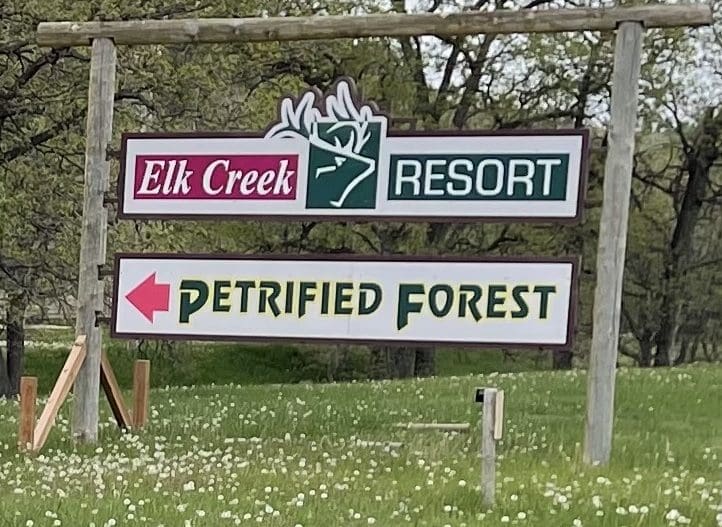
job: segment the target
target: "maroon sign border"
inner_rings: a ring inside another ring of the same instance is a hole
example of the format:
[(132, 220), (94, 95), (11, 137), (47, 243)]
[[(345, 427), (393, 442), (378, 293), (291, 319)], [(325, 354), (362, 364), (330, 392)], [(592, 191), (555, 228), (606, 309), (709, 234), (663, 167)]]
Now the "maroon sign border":
[(576, 202), (577, 208), (575, 217), (488, 216), (484, 217), (456, 216), (379, 216), (300, 214), (269, 215), (259, 214), (219, 214), (211, 212), (199, 214), (128, 213), (124, 211), (125, 200), (124, 193), (126, 180), (125, 169), (128, 139), (217, 138), (263, 138), (266, 132), (233, 132), (229, 131), (213, 132), (208, 131), (196, 132), (169, 132), (123, 133), (121, 137), (120, 172), (116, 190), (118, 203), (117, 218), (123, 220), (168, 220), (212, 221), (256, 220), (284, 222), (295, 221), (315, 221), (338, 222), (353, 221), (357, 223), (392, 222), (400, 221), (414, 223), (428, 222), (439, 223), (496, 223), (505, 224), (522, 223), (575, 225), (582, 221), (588, 180), (590, 149), (590, 130), (585, 128), (578, 129), (510, 129), (488, 130), (445, 130), (423, 131), (389, 130), (386, 137), (438, 137), (463, 136), (467, 137), (512, 136), (557, 136), (562, 135), (582, 137), (582, 147), (579, 185)]
[[(494, 348), (513, 349), (517, 348), (524, 349), (568, 350), (573, 348), (579, 310), (579, 279), (581, 258), (577, 256), (551, 257), (539, 256), (487, 256), (483, 257), (439, 256), (430, 256), (335, 254), (331, 255), (317, 254), (301, 254), (291, 255), (276, 253), (267, 255), (261, 254), (161, 253), (115, 253), (113, 276), (112, 307), (110, 325), (110, 337), (121, 339), (139, 339), (217, 342), (274, 342), (295, 343), (312, 342), (331, 344), (340, 343), (366, 345), (433, 347), (446, 347), (487, 349)], [(223, 260), (242, 261), (249, 260), (304, 261), (312, 260), (341, 262), (346, 261), (393, 262), (494, 263), (498, 262), (519, 263), (564, 263), (572, 265), (569, 304), (567, 308), (568, 318), (566, 341), (562, 344), (513, 343), (428, 341), (375, 339), (304, 338), (263, 336), (247, 337), (173, 334), (161, 333), (132, 333), (116, 331), (117, 313), (118, 309), (120, 261), (124, 259), (146, 260), (151, 259), (186, 260)]]

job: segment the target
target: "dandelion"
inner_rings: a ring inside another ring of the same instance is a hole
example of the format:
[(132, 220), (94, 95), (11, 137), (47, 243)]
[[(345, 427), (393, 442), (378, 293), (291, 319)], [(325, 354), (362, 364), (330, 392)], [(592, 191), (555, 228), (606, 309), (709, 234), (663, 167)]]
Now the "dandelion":
[(503, 523), (508, 523), (510, 520), (509, 516), (503, 515), (500, 521)]
[(676, 509), (672, 509), (666, 513), (665, 518), (666, 520), (671, 521), (675, 521), (679, 519), (680, 518), (680, 514), (678, 510)]
[(368, 525), (371, 525), (375, 524), (376, 521), (374, 517), (369, 517), (367, 520)]
[(520, 520), (522, 520), (526, 519), (527, 516), (525, 512), (521, 511), (517, 514), (517, 518)]
[(575, 518), (572, 523), (573, 526), (576, 527), (582, 527), (583, 525), (582, 521), (578, 518)]

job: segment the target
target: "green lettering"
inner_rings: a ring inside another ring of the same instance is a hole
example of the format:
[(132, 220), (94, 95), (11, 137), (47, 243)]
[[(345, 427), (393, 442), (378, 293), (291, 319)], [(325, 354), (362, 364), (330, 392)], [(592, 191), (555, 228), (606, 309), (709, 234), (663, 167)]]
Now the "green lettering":
[(288, 281), (286, 284), (285, 307), (285, 314), (292, 314), (293, 310), (293, 302), (294, 282)]
[(299, 308), (298, 315), (300, 319), (305, 315), (306, 311), (306, 304), (311, 301), (315, 299), (315, 290), (317, 286), (317, 282), (310, 282), (302, 281), (299, 285)]
[[(375, 283), (364, 282), (360, 284), (359, 315), (365, 315), (370, 314), (377, 310), (382, 301), (382, 292), (381, 287)], [(371, 303), (367, 303), (367, 293), (373, 292), (374, 297)]]
[(240, 288), (241, 292), (240, 312), (245, 314), (248, 310), (248, 292), (251, 287), (256, 288), (256, 282), (244, 280), (245, 281), (235, 281), (235, 288)]
[(329, 310), (330, 290), (330, 286), (329, 282), (323, 282), (322, 285), (321, 308), (321, 314), (328, 314)]
[(228, 290), (231, 286), (231, 281), (214, 281), (213, 304), (212, 308), (213, 312), (229, 312), (231, 307), (230, 304), (223, 304), (222, 302), (230, 297), (230, 291)]
[[(266, 303), (270, 307), (271, 311), (276, 318), (280, 315), (280, 310), (276, 302), (276, 300), (280, 293), (281, 287), (279, 283), (274, 281), (260, 281), (259, 286), (259, 313), (266, 313)], [(271, 289), (271, 293), (269, 296), (266, 289)]]
[(521, 293), (528, 293), (529, 289), (528, 286), (523, 286), (517, 286), (513, 288), (512, 292), (512, 296), (517, 305), (519, 309), (512, 312), (512, 318), (523, 318), (527, 317), (529, 312), (527, 304)]
[(540, 293), (540, 300), (539, 315), (540, 319), (545, 319), (547, 318), (549, 299), (549, 294), (556, 292), (556, 286), (535, 286), (532, 292)]
[[(460, 285), (460, 292), (459, 318), (465, 318), (467, 306), (473, 317), (477, 322), (482, 318), (477, 306), (477, 303), (481, 300), (482, 291), (481, 287), (476, 285), (469, 284), (467, 285)], [(467, 302), (466, 297), (467, 293), (471, 293), (471, 297)]]
[[(179, 323), (188, 323), (191, 314), (195, 313), (205, 304), (208, 299), (209, 288), (205, 282), (196, 280), (182, 280), (180, 284), (181, 295), (180, 296), (180, 310)], [(193, 292), (196, 294), (195, 299), (191, 300)]]
[(412, 302), (409, 297), (413, 294), (424, 294), (425, 290), (423, 284), (399, 284), (399, 290), (397, 314), (397, 329), (400, 330), (408, 324), (409, 313), (420, 313), (423, 304), (419, 302)]
[(334, 308), (334, 314), (350, 315), (353, 311), (352, 307), (344, 306), (343, 304), (350, 301), (352, 297), (350, 293), (348, 294), (344, 292), (344, 290), (353, 289), (353, 284), (349, 282), (338, 282), (336, 286)]
[(506, 285), (488, 285), (487, 310), (487, 318), (505, 318), (505, 312), (496, 310), (496, 306), (505, 302), (505, 298), (497, 298), (498, 293), (506, 292)]
[[(431, 287), (429, 291), (429, 305), (433, 315), (440, 318), (447, 315), (451, 309), (453, 301), (453, 289), (448, 285), (442, 284), (438, 284)], [(445, 300), (443, 305), (440, 309), (437, 301), (439, 292), (443, 292), (445, 295)]]

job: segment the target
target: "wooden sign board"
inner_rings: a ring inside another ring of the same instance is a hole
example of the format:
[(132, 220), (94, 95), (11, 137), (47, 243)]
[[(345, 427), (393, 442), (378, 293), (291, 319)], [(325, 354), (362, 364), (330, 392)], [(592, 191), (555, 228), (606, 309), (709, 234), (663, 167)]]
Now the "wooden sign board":
[(268, 219), (326, 219), (436, 221), (513, 221), (578, 222), (581, 214), (588, 155), (588, 130), (508, 130), (477, 132), (389, 132), (388, 118), (372, 104), (359, 101), (352, 79), (341, 78), (326, 96), (312, 89), (298, 98), (287, 97), (280, 102), (278, 120), (260, 134), (224, 133), (124, 134), (122, 140), (122, 162), (119, 185), (120, 218), (190, 218), (261, 217)]
[(435, 259), (305, 256), (152, 255), (122, 255), (117, 255), (111, 336), (123, 338), (161, 338), (195, 340), (284, 340), (413, 344), (570, 348), (577, 292), (577, 262), (573, 259)]

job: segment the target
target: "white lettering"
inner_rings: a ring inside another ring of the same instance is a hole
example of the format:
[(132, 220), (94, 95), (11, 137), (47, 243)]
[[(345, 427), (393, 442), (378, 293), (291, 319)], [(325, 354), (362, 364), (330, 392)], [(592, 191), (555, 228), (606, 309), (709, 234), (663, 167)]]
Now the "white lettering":
[[(526, 196), (531, 196), (533, 193), (533, 184), (532, 179), (535, 172), (535, 166), (532, 161), (525, 159), (511, 159), (509, 166), (509, 173), (507, 191), (508, 196), (514, 196), (515, 187), (516, 183), (523, 183), (526, 187), (525, 192)], [(516, 172), (517, 167), (525, 167), (525, 173), (517, 174)]]
[[(410, 159), (408, 160), (400, 160), (397, 164), (395, 187), (394, 192), (396, 196), (402, 196), (402, 188), (405, 183), (411, 183), (413, 190), (413, 195), (419, 195), (421, 187), (420, 183), (420, 179), (422, 171), (422, 164), (417, 160)], [(409, 167), (413, 168), (413, 173), (409, 174), (404, 174), (404, 167)]]
[(444, 159), (431, 159), (426, 162), (425, 169), (424, 190), (424, 194), (428, 196), (440, 196), (444, 194), (443, 188), (432, 188), (432, 181), (443, 181), (445, 178), (445, 172), (434, 172), (435, 167), (444, 167), (446, 163)]
[(260, 195), (265, 195), (269, 193), (272, 189), (272, 185), (267, 187), (271, 183), (272, 183), (275, 176), (275, 172), (271, 170), (265, 172), (260, 176), (259, 181), (257, 187), (257, 193)]
[(241, 183), (240, 188), (241, 194), (246, 195), (252, 194), (255, 190), (253, 186), (255, 185), (259, 175), (257, 170), (251, 170), (246, 173)]
[[(138, 194), (158, 194), (162, 186), (158, 185), (151, 189), (151, 185), (156, 185), (163, 169), (165, 165), (165, 161), (160, 160), (154, 161), (145, 161), (145, 170)], [(157, 167), (158, 171), (154, 172)]]
[(240, 171), (230, 171), (229, 174), (224, 193), (228, 195), (232, 194), (233, 188), (236, 182), (242, 181), (244, 174)]
[[(504, 179), (504, 165), (499, 159), (486, 159), (481, 162), (477, 168), (475, 184), (478, 194), (485, 196), (489, 196), (498, 195), (502, 190)], [(485, 169), (487, 166), (491, 166), (495, 167), (495, 187), (492, 189), (488, 189), (484, 187)]]
[(166, 176), (163, 182), (162, 194), (167, 195), (171, 194), (173, 181), (175, 177), (177, 161), (173, 159), (168, 161), (168, 168), (166, 172)]
[(287, 171), (288, 163), (288, 159), (282, 159), (280, 163), (280, 168), (278, 177), (276, 180), (273, 192), (276, 196), (280, 193), (284, 195), (289, 195), (292, 191), (290, 184), (289, 179), (294, 173), (294, 171)]
[[(472, 179), (470, 174), (473, 169), (473, 164), (471, 160), (467, 159), (454, 159), (449, 165), (449, 177), (452, 181), (447, 182), (447, 194), (454, 196), (461, 196), (468, 195), (472, 188)], [(454, 181), (463, 182), (463, 188), (459, 189), (454, 186)], [(457, 167), (461, 164), (466, 171), (466, 173), (458, 172)]]
[(188, 180), (193, 173), (192, 171), (186, 171), (187, 164), (187, 160), (180, 160), (178, 171), (176, 175), (175, 183), (173, 187), (173, 194), (178, 194), (187, 195), (190, 191), (190, 185)]
[(543, 188), (542, 193), (544, 197), (550, 195), (551, 190), (552, 166), (558, 166), (562, 164), (561, 160), (557, 159), (542, 159), (537, 161), (538, 164), (544, 167), (543, 182)]
[(215, 189), (211, 186), (211, 180), (213, 176), (214, 171), (217, 166), (222, 166), (227, 171), (229, 167), (229, 161), (227, 160), (219, 159), (209, 164), (206, 168), (203, 175), (203, 189), (206, 194), (213, 195), (217, 195), (223, 191), (223, 186)]

